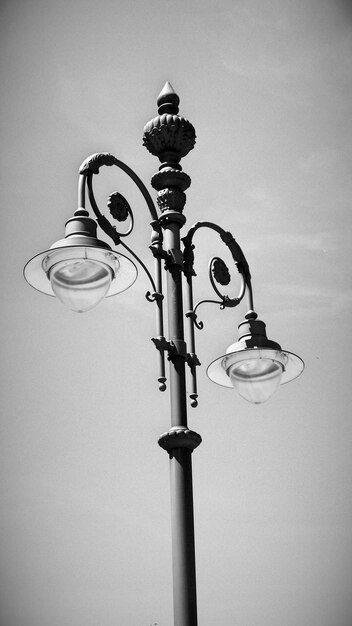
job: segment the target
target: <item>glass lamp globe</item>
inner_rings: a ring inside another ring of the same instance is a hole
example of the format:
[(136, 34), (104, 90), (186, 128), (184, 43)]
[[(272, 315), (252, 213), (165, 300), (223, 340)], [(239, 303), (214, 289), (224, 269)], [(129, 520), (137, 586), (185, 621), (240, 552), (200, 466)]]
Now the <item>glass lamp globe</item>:
[(33, 257), (26, 265), (24, 269), (24, 276), (28, 283), (36, 289), (48, 295), (55, 296), (70, 309), (77, 312), (85, 312), (96, 306), (103, 298), (115, 295), (127, 289), (135, 282), (137, 275), (137, 269), (134, 263), (123, 255), (112, 250), (108, 244), (96, 237), (96, 222), (88, 216), (88, 212), (80, 208), (66, 224), (66, 237), (53, 244), (51, 248)]
[(249, 312), (246, 317), (247, 319), (239, 325), (240, 336), (239, 340), (227, 349), (226, 354), (214, 360), (207, 369), (207, 375), (212, 381), (220, 385), (235, 388), (241, 397), (254, 404), (260, 404), (267, 401), (277, 390), (281, 384), (287, 383), (300, 375), (304, 368), (304, 363), (301, 358), (290, 352), (282, 350), (280, 345), (266, 338), (265, 323), (256, 319), (257, 315), (253, 312)]
[(100, 261), (78, 258), (76, 259), (59, 261), (52, 266), (49, 274), (52, 290), (62, 303), (72, 310), (79, 312), (85, 312), (96, 306), (107, 294), (114, 276), (110, 266)]
[(232, 363), (228, 369), (228, 374), (233, 386), (244, 399), (257, 404), (267, 401), (279, 387), (283, 372), (283, 366), (279, 359), (276, 360), (266, 355), (262, 357), (256, 352), (253, 359), (248, 355), (239, 354), (240, 359)]

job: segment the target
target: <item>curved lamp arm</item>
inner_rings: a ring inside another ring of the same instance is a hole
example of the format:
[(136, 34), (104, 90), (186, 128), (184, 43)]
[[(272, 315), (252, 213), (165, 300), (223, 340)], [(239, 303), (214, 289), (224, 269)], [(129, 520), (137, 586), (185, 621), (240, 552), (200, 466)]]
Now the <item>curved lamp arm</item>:
[(144, 184), (134, 171), (128, 166), (110, 153), (106, 152), (104, 153), (96, 153), (87, 158), (82, 164), (79, 170), (80, 175), (79, 192), (79, 203), (83, 201), (83, 204), (79, 205), (84, 207), (84, 195), (85, 179), (88, 175), (99, 174), (99, 170), (102, 165), (109, 166), (116, 165), (130, 177), (140, 190), (148, 206), (152, 220), (157, 220), (158, 218), (157, 212), (152, 198)]
[[(187, 292), (188, 308), (186, 315), (189, 321), (190, 354), (188, 356), (188, 363), (191, 373), (191, 406), (197, 406), (197, 396), (198, 398), (196, 368), (200, 363), (197, 357), (195, 347), (195, 337), (194, 326), (200, 330), (204, 327), (203, 322), (197, 320), (197, 310), (200, 305), (204, 303), (212, 303), (220, 305), (220, 308), (231, 307), (237, 306), (243, 298), (247, 289), (248, 289), (250, 308), (253, 309), (253, 300), (251, 282), (251, 277), (247, 261), (240, 247), (230, 232), (226, 231), (217, 224), (210, 222), (198, 222), (189, 230), (187, 235), (182, 239), (184, 246), (183, 256), (184, 258), (184, 272), (187, 280), (188, 288)], [(201, 228), (208, 228), (217, 232), (222, 240), (229, 249), (236, 266), (241, 276), (241, 285), (239, 295), (235, 298), (231, 298), (222, 294), (213, 280), (222, 285), (228, 285), (231, 279), (229, 271), (223, 260), (219, 257), (214, 257), (210, 260), (209, 267), (209, 277), (213, 288), (220, 300), (212, 300), (208, 299), (198, 302), (194, 308), (193, 299), (193, 291), (192, 278), (195, 274), (194, 267), (194, 247), (193, 240), (194, 234)]]
[[(78, 200), (79, 208), (85, 206), (85, 194), (87, 186), (90, 203), (99, 225), (102, 229), (113, 241), (117, 245), (123, 246), (134, 258), (144, 270), (152, 286), (152, 292), (147, 291), (145, 295), (149, 302), (155, 302), (157, 311), (156, 319), (157, 333), (157, 340), (163, 344), (165, 340), (164, 335), (163, 306), (162, 279), (161, 262), (163, 257), (162, 234), (155, 205), (151, 196), (141, 179), (130, 167), (111, 154), (112, 153), (96, 153), (87, 158), (82, 164), (79, 170)], [(150, 248), (154, 256), (155, 268), (155, 281), (144, 263), (135, 252), (120, 239), (132, 233), (134, 222), (133, 213), (125, 198), (120, 194), (116, 192), (109, 197), (108, 206), (113, 217), (118, 221), (125, 221), (129, 216), (131, 224), (126, 232), (120, 233), (99, 210), (93, 191), (93, 174), (99, 174), (100, 167), (114, 165), (127, 174), (137, 186), (146, 201), (152, 221), (151, 222), (152, 231)], [(163, 392), (166, 388), (164, 350), (159, 350), (159, 389)]]
[(158, 217), (154, 203), (147, 189), (144, 184), (135, 172), (127, 165), (118, 159), (110, 153), (96, 153), (88, 157), (81, 165), (79, 171), (78, 200), (79, 208), (85, 207), (85, 194), (87, 186), (90, 203), (99, 225), (102, 229), (113, 241), (117, 245), (121, 245), (136, 259), (147, 275), (153, 288), (153, 294), (147, 293), (147, 299), (153, 302), (156, 298), (157, 288), (149, 270), (140, 258), (126, 244), (121, 241), (121, 237), (126, 237), (132, 232), (134, 225), (134, 219), (132, 211), (127, 201), (122, 195), (117, 193), (113, 194), (109, 197), (108, 205), (113, 216), (119, 221), (125, 221), (129, 216), (130, 220), (130, 225), (127, 231), (123, 233), (119, 232), (100, 211), (96, 202), (93, 189), (93, 174), (99, 174), (100, 167), (115, 165), (125, 172), (133, 181), (137, 186), (141, 192), (146, 202), (153, 221), (153, 228), (155, 228)]
[[(195, 310), (204, 302), (208, 302), (220, 304), (221, 308), (237, 306), (243, 298), (247, 288), (249, 300), (249, 308), (253, 310), (253, 295), (251, 281), (251, 276), (248, 263), (240, 246), (230, 232), (226, 231), (217, 224), (210, 222), (197, 222), (189, 231), (187, 235), (183, 238), (186, 273), (189, 284), (191, 283), (191, 277), (195, 275), (194, 268), (193, 238), (196, 231), (202, 228), (208, 228), (218, 233), (223, 241), (230, 251), (238, 271), (242, 277), (242, 282), (239, 294), (236, 298), (231, 298), (222, 294), (215, 284), (214, 279), (221, 285), (227, 285), (230, 281), (230, 275), (226, 264), (218, 257), (213, 257), (210, 262), (209, 267), (209, 273), (210, 281), (214, 290), (221, 300), (220, 301), (208, 300), (204, 300), (198, 303), (194, 309), (192, 304), (194, 323), (196, 319)], [(196, 323), (197, 327), (202, 327), (202, 323)]]

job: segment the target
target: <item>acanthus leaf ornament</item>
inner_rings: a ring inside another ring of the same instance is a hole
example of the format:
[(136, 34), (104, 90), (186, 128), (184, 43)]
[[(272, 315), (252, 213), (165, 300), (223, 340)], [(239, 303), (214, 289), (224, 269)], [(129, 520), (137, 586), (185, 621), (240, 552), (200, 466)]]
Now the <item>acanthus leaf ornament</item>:
[(172, 115), (164, 114), (153, 119), (144, 128), (143, 144), (148, 150), (152, 154), (164, 160), (163, 156), (165, 152), (172, 151), (178, 155), (178, 160), (186, 155), (194, 148), (195, 142), (195, 130), (192, 124), (187, 120), (176, 115)]
[(131, 212), (130, 206), (126, 199), (125, 199), (123, 195), (118, 192), (114, 192), (114, 193), (110, 195), (107, 202), (107, 206), (113, 218), (120, 222), (125, 221)]
[(224, 286), (230, 284), (231, 277), (227, 266), (223, 260), (217, 257), (212, 264), (212, 272), (215, 279), (218, 283)]
[(99, 174), (100, 167), (105, 166), (110, 166), (114, 165), (116, 160), (114, 156), (111, 153), (106, 152), (102, 153), (97, 153), (93, 154), (84, 161), (81, 165), (79, 171), (80, 174), (85, 174), (90, 173), (95, 174)]
[(222, 239), (229, 249), (236, 264), (237, 264), (239, 272), (244, 274), (247, 281), (250, 281), (251, 276), (248, 263), (243, 252), (241, 248), (231, 233), (227, 231), (223, 231), (220, 235)]
[(189, 121), (178, 115), (179, 97), (174, 91), (170, 83), (167, 82), (159, 96), (157, 102), (159, 115), (154, 118), (145, 125), (143, 137), (143, 144), (151, 154), (157, 156), (161, 162), (169, 161), (177, 169), (182, 169), (179, 163), (180, 159), (188, 154), (188, 152), (194, 148), (196, 136), (194, 127)]

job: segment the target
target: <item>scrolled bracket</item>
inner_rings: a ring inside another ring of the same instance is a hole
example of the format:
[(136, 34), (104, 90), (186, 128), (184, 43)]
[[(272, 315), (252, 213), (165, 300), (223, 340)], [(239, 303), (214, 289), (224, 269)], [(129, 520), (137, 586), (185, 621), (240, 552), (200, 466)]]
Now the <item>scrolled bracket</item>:
[[(186, 344), (183, 340), (168, 341), (162, 336), (150, 338), (160, 354), (160, 375), (158, 379), (159, 383), (160, 383), (159, 388), (160, 391), (165, 391), (166, 387), (165, 382), (166, 382), (164, 362), (164, 355), (166, 351), (168, 360), (173, 361), (178, 357), (183, 357), (187, 363), (189, 359), (196, 355), (187, 355)], [(194, 359), (194, 368), (196, 364)]]
[(169, 258), (169, 256), (167, 252), (159, 245), (159, 246), (152, 245), (148, 247), (151, 251), (154, 258), (162, 260), (164, 260), (166, 263)]
[(191, 369), (192, 368), (198, 366), (202, 365), (201, 364), (196, 354), (192, 353), (188, 353), (186, 359), (187, 363)]
[(201, 331), (204, 327), (204, 323), (201, 321), (197, 321), (197, 314), (195, 313), (195, 309), (191, 310), (193, 311), (187, 311), (185, 314), (185, 316), (191, 320), (196, 328)]
[(158, 218), (157, 212), (153, 201), (147, 189), (142, 181), (134, 171), (126, 164), (118, 159), (110, 153), (104, 152), (106, 153), (96, 153), (87, 158), (82, 164), (79, 170), (81, 176), (86, 177), (90, 174), (99, 174), (100, 167), (105, 166), (110, 166), (114, 165), (126, 173), (135, 183), (141, 192), (147, 204), (152, 220), (157, 220)]
[[(79, 170), (80, 177), (79, 186), (79, 206), (84, 206), (84, 193), (86, 180), (91, 188), (90, 195), (90, 199), (94, 213), (100, 212), (95, 201), (92, 185), (92, 178), (94, 174), (97, 175), (102, 166), (116, 166), (127, 174), (137, 186), (144, 198), (148, 207), (152, 220), (157, 222), (158, 216), (152, 197), (142, 181), (134, 171), (126, 164), (118, 159), (110, 153), (106, 152), (102, 153), (97, 153), (90, 156), (83, 162)], [(122, 204), (127, 202), (123, 197), (112, 194), (115, 196), (113, 203), (118, 199), (119, 205), (118, 213), (122, 216), (121, 198), (123, 198)], [(114, 217), (119, 220), (119, 218)]]
[(173, 350), (173, 346), (162, 336), (158, 336), (160, 337), (155, 337), (151, 339), (159, 353), (160, 357), (159, 368), (160, 368), (158, 380), (159, 384), (159, 390), (163, 393), (166, 389), (166, 383), (165, 368), (165, 364), (164, 353)]
[(220, 305), (220, 309), (230, 308), (234, 308), (239, 305), (242, 299), (243, 298), (231, 298), (227, 296), (224, 296), (222, 301)]
[(219, 257), (213, 257), (209, 263), (209, 276), (210, 282), (216, 294), (220, 299), (220, 301), (206, 299), (199, 302), (188, 315), (192, 320), (194, 325), (199, 329), (199, 322), (197, 322), (195, 313), (197, 308), (204, 302), (218, 304), (221, 309), (235, 307), (240, 303), (244, 296), (247, 288), (249, 294), (250, 308), (253, 309), (253, 300), (251, 284), (251, 277), (247, 261), (239, 245), (230, 232), (226, 231), (218, 225), (211, 222), (198, 222), (193, 226), (182, 240), (184, 245), (184, 269), (191, 291), (192, 289), (191, 285), (192, 277), (196, 275), (194, 269), (194, 248), (193, 239), (195, 232), (201, 228), (208, 228), (218, 233), (230, 252), (236, 267), (241, 277), (240, 291), (237, 297), (231, 297), (221, 292), (218, 285), (224, 286), (229, 284), (231, 280), (231, 276), (228, 268), (224, 261)]
[(166, 352), (168, 355), (168, 359), (171, 360), (176, 354), (176, 350), (175, 345), (171, 342), (166, 340), (165, 337), (154, 337), (150, 339), (154, 344), (156, 348), (160, 353), (162, 356)]
[[(98, 153), (92, 155), (85, 160), (81, 166), (79, 171), (81, 176), (87, 184), (90, 203), (99, 225), (106, 234), (111, 237), (116, 245), (122, 245), (135, 259), (143, 269), (149, 278), (153, 290), (152, 294), (158, 294), (159, 292), (149, 271), (138, 255), (125, 244), (120, 239), (127, 236), (132, 232), (134, 225), (134, 220), (133, 213), (129, 204), (122, 194), (115, 192), (109, 196), (107, 205), (113, 218), (120, 222), (125, 221), (130, 217), (130, 225), (126, 232), (120, 233), (100, 211), (95, 199), (92, 180), (94, 174), (99, 174), (100, 167), (115, 165), (124, 171), (135, 183), (144, 197), (148, 206), (152, 219), (152, 234), (156, 241), (155, 246), (161, 247), (161, 241), (160, 228), (158, 225), (158, 216), (152, 198), (143, 183), (131, 168), (121, 161), (109, 153)], [(147, 292), (147, 299), (150, 301), (159, 301), (156, 296), (152, 296), (151, 292)], [(82, 198), (84, 197), (82, 180), (80, 183), (80, 194)]]
[(152, 293), (148, 290), (145, 294), (146, 299), (151, 303), (156, 302), (160, 302), (164, 299), (164, 295), (160, 293), (156, 292), (155, 292)]
[(178, 249), (172, 249), (168, 251), (167, 250), (165, 257), (165, 270), (170, 270), (174, 267), (177, 266), (181, 268), (182, 270), (184, 269), (184, 265), (182, 252)]
[(132, 232), (134, 225), (134, 219), (132, 211), (129, 204), (122, 194), (116, 192), (110, 195), (107, 202), (107, 205), (113, 218), (120, 222), (126, 221), (129, 216), (130, 220), (130, 225), (126, 232), (118, 232), (117, 230), (101, 212), (95, 199), (93, 188), (93, 175), (90, 171), (87, 176), (87, 184), (90, 203), (99, 225), (106, 234), (113, 240), (116, 246), (120, 243), (120, 238), (128, 236)]
[(209, 278), (212, 286), (215, 292), (219, 297), (221, 299), (220, 308), (223, 309), (227, 307), (235, 307), (240, 303), (244, 296), (246, 288), (246, 282), (244, 277), (238, 266), (237, 261), (235, 264), (241, 276), (241, 284), (240, 291), (237, 297), (232, 298), (227, 295), (222, 294), (218, 288), (215, 282), (224, 286), (229, 284), (231, 280), (230, 272), (222, 259), (218, 257), (213, 257), (209, 263)]
[(172, 361), (175, 357), (181, 357), (187, 361), (187, 349), (186, 344), (184, 340), (179, 340), (169, 341), (164, 338), (166, 337), (159, 337), (151, 339), (155, 346), (159, 352), (168, 352), (168, 359)]

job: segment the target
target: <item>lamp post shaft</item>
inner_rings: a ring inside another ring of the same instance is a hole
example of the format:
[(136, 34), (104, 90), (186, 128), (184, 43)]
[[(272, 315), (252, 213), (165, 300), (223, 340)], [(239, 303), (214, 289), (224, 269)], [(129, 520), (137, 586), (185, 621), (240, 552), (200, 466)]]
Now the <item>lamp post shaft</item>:
[(175, 214), (176, 221), (169, 220), (164, 230), (164, 248), (174, 260), (168, 271), (167, 284), (168, 318), (169, 339), (176, 347), (176, 353), (170, 362), (169, 382), (170, 386), (171, 418), (171, 432), (179, 431), (181, 435), (178, 447), (169, 449), (170, 461), (171, 522), (172, 524), (173, 577), (174, 619), (174, 626), (197, 626), (196, 574), (195, 557), (192, 470), (192, 449), (183, 446), (182, 435), (182, 429), (187, 429), (187, 404), (185, 365), (186, 350), (184, 340), (182, 285), (182, 271), (180, 266), (177, 262), (180, 248), (180, 222), (179, 215)]
[(174, 619), (174, 626), (197, 626), (196, 570), (195, 565), (194, 521), (193, 508), (192, 467), (191, 451), (181, 447), (173, 450), (170, 456), (171, 517), (172, 527), (173, 575)]
[(143, 140), (145, 147), (154, 155), (158, 157), (161, 163), (159, 170), (152, 178), (152, 185), (158, 192), (157, 202), (161, 213), (158, 221), (162, 231), (163, 249), (167, 279), (168, 341), (171, 348), (169, 352), (169, 380), (171, 411), (171, 429), (159, 439), (159, 443), (170, 455), (170, 476), (172, 531), (174, 620), (174, 626), (197, 626), (196, 577), (192, 474), (192, 450), (201, 443), (201, 437), (187, 428), (187, 399), (186, 380), (187, 348), (184, 338), (184, 317), (182, 287), (184, 260), (180, 245), (180, 231), (186, 220), (183, 214), (183, 210), (186, 200), (185, 191), (191, 183), (189, 176), (182, 171), (180, 161), (195, 145), (195, 131), (191, 123), (178, 115), (179, 98), (168, 82), (157, 99), (158, 115), (145, 126)]
[(177, 257), (180, 250), (180, 237), (179, 233), (180, 227), (178, 223), (170, 221), (164, 229), (164, 247), (165, 251), (174, 257), (174, 262), (171, 264), (167, 273), (167, 294), (168, 316), (168, 327), (169, 339), (175, 347), (176, 351), (170, 364), (170, 371), (169, 375), (170, 383), (171, 413), (171, 427), (180, 426), (187, 427), (187, 406), (186, 383), (185, 367), (186, 347), (184, 340), (184, 335), (182, 281), (182, 272), (181, 268), (177, 263)]

